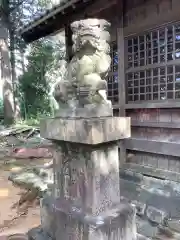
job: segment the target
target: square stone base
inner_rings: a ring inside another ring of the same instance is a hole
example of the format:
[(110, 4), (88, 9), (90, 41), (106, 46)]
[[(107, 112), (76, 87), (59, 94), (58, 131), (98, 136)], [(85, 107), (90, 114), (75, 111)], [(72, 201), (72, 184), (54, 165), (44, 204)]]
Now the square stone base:
[(126, 117), (101, 117), (97, 118), (56, 118), (42, 119), (40, 126), (41, 137), (52, 140), (57, 140), (61, 141), (78, 143), (94, 145), (118, 140), (130, 137), (130, 118)]
[(136, 240), (136, 231), (135, 214), (136, 214), (135, 210), (131, 205), (122, 203), (110, 210), (100, 215), (95, 217), (82, 212), (76, 212), (72, 206), (71, 211), (67, 212), (56, 209), (54, 213), (55, 223), (55, 234), (52, 235), (42, 229), (36, 229), (30, 230), (28, 234), (30, 239), (37, 239), (39, 240), (44, 239), (69, 240), (74, 239), (74, 240), (78, 239), (87, 240), (115, 240), (113, 239), (122, 240)]
[(45, 232), (43, 230), (41, 227), (41, 226), (34, 228), (29, 231), (28, 234), (28, 239), (31, 240), (56, 240), (50, 236)]
[(136, 235), (135, 210), (132, 206), (128, 204), (121, 203), (118, 205), (113, 207), (113, 208), (106, 211), (97, 216), (94, 216), (86, 213), (81, 209), (79, 209), (71, 205), (67, 212), (65, 207), (59, 208), (56, 209), (56, 222), (58, 227), (55, 236), (56, 240), (60, 240), (61, 238), (66, 239), (78, 239), (97, 240), (101, 239), (102, 240), (112, 240), (116, 239), (121, 240), (136, 240)]

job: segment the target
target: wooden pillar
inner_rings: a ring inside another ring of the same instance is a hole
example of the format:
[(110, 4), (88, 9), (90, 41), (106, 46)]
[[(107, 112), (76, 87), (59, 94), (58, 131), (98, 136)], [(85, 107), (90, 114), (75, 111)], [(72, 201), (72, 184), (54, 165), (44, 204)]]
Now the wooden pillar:
[[(119, 103), (119, 116), (123, 117), (126, 115), (125, 110), (126, 96), (125, 77), (125, 55), (124, 50), (125, 46), (124, 39), (124, 8), (125, 2), (124, 0), (118, 1), (120, 0), (117, 0), (117, 12), (117, 22), (116, 20), (117, 26), (117, 40), (118, 60), (118, 81)], [(126, 149), (124, 140), (120, 140), (119, 144), (120, 150), (120, 168), (122, 165), (126, 160)]]
[(66, 61), (69, 62), (70, 62), (70, 59), (71, 61), (73, 55), (72, 50), (72, 44), (73, 46), (72, 37), (72, 32), (70, 26), (70, 24), (67, 24), (65, 27), (65, 36), (66, 52)]

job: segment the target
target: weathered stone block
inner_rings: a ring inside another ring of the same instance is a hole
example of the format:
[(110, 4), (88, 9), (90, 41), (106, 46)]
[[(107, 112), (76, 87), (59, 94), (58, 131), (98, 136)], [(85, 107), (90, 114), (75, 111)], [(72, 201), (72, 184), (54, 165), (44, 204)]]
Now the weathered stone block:
[(143, 174), (134, 172), (133, 171), (128, 169), (129, 170), (125, 169), (120, 169), (120, 177), (126, 180), (131, 181), (137, 183), (141, 183), (143, 179)]
[(167, 222), (168, 226), (172, 231), (176, 231), (176, 232), (180, 233), (180, 219), (169, 219)]
[(97, 240), (101, 239), (105, 240), (111, 240), (115, 239), (122, 240), (136, 240), (135, 209), (128, 204), (120, 204), (113, 208), (97, 216), (93, 216), (83, 212), (83, 208), (79, 209), (75, 208), (70, 204), (65, 206), (60, 204), (56, 208), (56, 222), (59, 227), (57, 228), (56, 235), (56, 240), (65, 239), (78, 239)]
[(137, 215), (142, 216), (145, 214), (146, 204), (139, 201), (133, 200), (131, 203), (135, 205), (136, 209), (136, 211)]
[(55, 218), (54, 209), (52, 203), (52, 198), (47, 196), (40, 200), (40, 209), (41, 223), (41, 227), (44, 233), (45, 233), (52, 238), (56, 237), (55, 236), (55, 229), (56, 225), (55, 223), (56, 219)]
[(167, 215), (166, 212), (163, 211), (156, 208), (152, 206), (148, 206), (146, 210), (146, 214), (148, 219), (152, 222), (159, 224), (163, 223), (164, 219), (166, 216)]
[(34, 228), (28, 231), (28, 239), (31, 240), (53, 240), (52, 236), (51, 238), (46, 232), (45, 233), (41, 227), (36, 227), (38, 228)]
[(109, 210), (101, 215), (99, 216), (92, 216), (85, 213), (81, 211), (74, 211), (73, 206), (71, 209), (63, 206), (60, 208), (56, 209), (55, 213), (56, 217), (55, 228), (56, 229), (55, 233), (55, 237), (50, 236), (41, 228), (34, 228), (28, 232), (28, 236), (30, 240), (40, 240), (44, 239), (49, 240), (57, 239), (55, 240), (68, 239), (76, 239), (97, 240), (101, 239), (106, 240), (112, 240), (116, 239), (121, 240), (136, 240), (135, 209), (128, 204), (119, 204), (116, 208)]
[(60, 146), (57, 142), (56, 149), (53, 153), (54, 160), (55, 178), (55, 188), (60, 194), (60, 198), (68, 199), (87, 210), (92, 214), (97, 215), (110, 207), (115, 204), (120, 203), (119, 172), (119, 168), (118, 147), (115, 143), (103, 144), (97, 146), (93, 146), (70, 143), (62, 143), (62, 141)]
[(151, 225), (150, 222), (142, 220), (143, 219), (137, 218), (137, 222), (136, 220), (137, 226), (137, 232), (141, 235), (151, 239), (157, 238), (156, 237), (159, 232), (158, 227), (156, 226)]
[(42, 137), (52, 140), (58, 140), (63, 141), (80, 143), (94, 145), (107, 142), (115, 141), (126, 138), (130, 137), (130, 118), (122, 117), (107, 117), (105, 118), (97, 118), (85, 119), (81, 118), (77, 119), (77, 118), (72, 119), (54, 118), (45, 119), (41, 121), (40, 129)]

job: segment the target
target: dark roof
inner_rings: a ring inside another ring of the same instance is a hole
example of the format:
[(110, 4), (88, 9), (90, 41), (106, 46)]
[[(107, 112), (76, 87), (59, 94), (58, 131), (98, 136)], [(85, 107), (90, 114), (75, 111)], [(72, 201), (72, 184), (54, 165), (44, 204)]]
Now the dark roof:
[(83, 13), (86, 8), (93, 3), (97, 1), (98, 0), (66, 0), (66, 1), (56, 6), (50, 10), (48, 10), (43, 14), (32, 22), (21, 28), (19, 32), (22, 37), (28, 43), (29, 43), (36, 40), (51, 34), (63, 28), (65, 24), (72, 21), (77, 20), (81, 17), (83, 17)]

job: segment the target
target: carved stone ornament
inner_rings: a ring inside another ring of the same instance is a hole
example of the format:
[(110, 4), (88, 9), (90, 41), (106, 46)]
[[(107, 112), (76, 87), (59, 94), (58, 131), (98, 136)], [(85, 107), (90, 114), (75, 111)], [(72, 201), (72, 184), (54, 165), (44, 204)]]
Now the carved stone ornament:
[(109, 40), (110, 42), (110, 35), (108, 30), (111, 24), (105, 20), (93, 19), (84, 19), (86, 20), (77, 21), (71, 24), (71, 28), (73, 33), (72, 40), (73, 38), (73, 51), (74, 55), (68, 66), (63, 80), (59, 81), (56, 85), (54, 91), (54, 96), (59, 105), (60, 108), (81, 108), (87, 105), (111, 105), (111, 102), (107, 100), (107, 83), (105, 79), (109, 71), (111, 62)]

